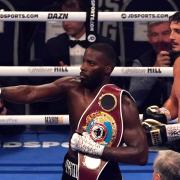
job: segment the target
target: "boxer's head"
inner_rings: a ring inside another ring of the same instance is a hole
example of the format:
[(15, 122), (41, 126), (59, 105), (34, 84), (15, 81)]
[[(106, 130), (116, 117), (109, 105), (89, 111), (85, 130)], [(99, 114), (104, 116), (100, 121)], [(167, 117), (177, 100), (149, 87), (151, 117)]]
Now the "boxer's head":
[(170, 37), (172, 45), (172, 50), (175, 52), (180, 52), (180, 12), (177, 12), (169, 18), (170, 23), (170, 27), (171, 31)]
[(109, 45), (105, 43), (95, 43), (86, 49), (83, 60), (83, 62), (81, 66), (81, 71), (80, 75), (81, 81), (83, 85), (89, 88), (95, 88), (100, 85), (107, 80), (109, 80), (111, 73), (113, 70), (115, 65), (116, 59), (116, 55), (112, 47)]

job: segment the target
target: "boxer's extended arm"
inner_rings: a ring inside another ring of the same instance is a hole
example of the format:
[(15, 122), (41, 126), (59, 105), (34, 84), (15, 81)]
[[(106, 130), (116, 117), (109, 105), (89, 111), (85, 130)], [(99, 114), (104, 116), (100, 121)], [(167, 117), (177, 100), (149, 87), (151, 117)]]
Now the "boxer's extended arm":
[(1, 88), (1, 97), (4, 99), (18, 103), (30, 103), (43, 100), (57, 96), (61, 96), (61, 94), (64, 95), (64, 93), (68, 90), (71, 83), (70, 79), (65, 78), (61, 78), (51, 83), (42, 85), (34, 86), (24, 85), (5, 87)]

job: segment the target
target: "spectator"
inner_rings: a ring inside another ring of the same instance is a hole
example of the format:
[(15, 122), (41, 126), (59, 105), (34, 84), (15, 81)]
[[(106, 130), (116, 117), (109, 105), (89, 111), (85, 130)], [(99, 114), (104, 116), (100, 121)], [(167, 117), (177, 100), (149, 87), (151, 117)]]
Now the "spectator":
[[(86, 23), (84, 22), (72, 21), (63, 21), (62, 24), (65, 31), (65, 33), (59, 35), (47, 41), (44, 59), (46, 65), (52, 66), (63, 65), (70, 65), (72, 66), (77, 65), (81, 65), (83, 56), (86, 48), (90, 45), (86, 39)], [(77, 11), (87, 11), (89, 0), (62, 0), (60, 4), (60, 6), (59, 10), (68, 12), (69, 10), (70, 12)], [(102, 42), (110, 44), (116, 51), (117, 55), (119, 55), (115, 42), (108, 38), (100, 35), (97, 35), (97, 42)], [(81, 45), (77, 44), (75, 45), (73, 41), (77, 41), (77, 40), (81, 41)], [(119, 64), (118, 60), (117, 59), (117, 64)]]
[[(171, 50), (170, 29), (169, 22), (152, 22), (148, 23), (148, 32), (147, 34), (149, 41), (153, 48), (150, 50), (146, 52), (137, 59), (134, 60), (132, 66), (137, 67), (165, 67), (172, 66), (173, 62), (173, 60), (169, 52)], [(155, 104), (159, 106), (163, 104), (170, 94), (172, 82), (173, 78), (169, 78), (149, 77), (132, 77), (130, 81), (129, 91), (130, 91), (132, 95), (135, 99), (139, 108), (140, 113), (144, 113), (145, 109), (149, 106)]]
[(154, 162), (153, 167), (154, 170), (153, 175), (153, 180), (179, 180), (180, 178), (180, 153), (175, 152), (171, 150), (165, 150), (163, 151), (159, 151), (159, 152)]

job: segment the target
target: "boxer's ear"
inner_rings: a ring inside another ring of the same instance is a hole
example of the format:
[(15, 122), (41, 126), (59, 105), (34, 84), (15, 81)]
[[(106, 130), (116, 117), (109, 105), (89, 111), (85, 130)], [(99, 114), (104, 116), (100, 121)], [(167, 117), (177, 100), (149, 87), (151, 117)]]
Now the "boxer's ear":
[(106, 75), (107, 74), (111, 74), (111, 73), (113, 70), (112, 66), (108, 65), (106, 65), (105, 70)]

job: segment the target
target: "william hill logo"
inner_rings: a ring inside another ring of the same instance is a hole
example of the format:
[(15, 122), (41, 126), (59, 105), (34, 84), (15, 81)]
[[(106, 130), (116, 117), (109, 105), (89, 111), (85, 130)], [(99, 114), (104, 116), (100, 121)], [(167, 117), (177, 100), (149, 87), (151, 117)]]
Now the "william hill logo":
[(67, 67), (63, 66), (65, 67), (61, 66), (63, 67), (54, 67), (54, 72), (68, 72), (68, 71)]
[(146, 72), (151, 73), (160, 73), (158, 74), (162, 73), (160, 68), (148, 68), (148, 71)]

